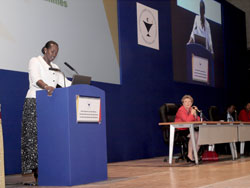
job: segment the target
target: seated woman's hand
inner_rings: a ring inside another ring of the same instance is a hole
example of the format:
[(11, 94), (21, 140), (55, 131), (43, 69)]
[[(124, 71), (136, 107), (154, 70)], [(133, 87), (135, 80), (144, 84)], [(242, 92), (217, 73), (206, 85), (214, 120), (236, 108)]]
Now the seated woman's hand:
[(197, 112), (195, 108), (191, 108), (191, 114), (195, 116), (197, 116)]

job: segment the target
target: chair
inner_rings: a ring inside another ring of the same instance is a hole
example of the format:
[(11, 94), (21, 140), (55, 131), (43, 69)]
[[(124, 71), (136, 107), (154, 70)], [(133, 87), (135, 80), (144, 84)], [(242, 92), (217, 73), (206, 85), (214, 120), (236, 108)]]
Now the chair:
[[(162, 105), (159, 110), (160, 114), (160, 117), (162, 122), (174, 122), (175, 120), (175, 116), (177, 112), (179, 107), (177, 104), (171, 103), (166, 103)], [(175, 140), (174, 138), (175, 145), (179, 145), (181, 148), (180, 155), (181, 156), (174, 161), (177, 162), (181, 159), (184, 160), (185, 160), (186, 153), (187, 151), (188, 139), (184, 133), (183, 135), (183, 131), (176, 129), (175, 134)], [(163, 136), (164, 142), (167, 144), (169, 144), (169, 137), (170, 127), (168, 126), (162, 126)], [(164, 161), (167, 161), (165, 158)]]
[[(210, 106), (208, 110), (209, 116), (209, 120), (212, 121), (217, 121), (221, 120), (222, 116), (219, 112), (218, 108), (216, 107), (218, 106)], [(213, 144), (214, 145), (209, 145), (208, 148), (209, 151), (214, 151), (215, 149), (215, 145)]]
[(210, 106), (208, 110), (209, 113), (209, 117), (210, 121), (218, 121), (224, 119), (223, 117), (222, 119), (222, 116), (219, 112), (218, 108), (215, 106)]

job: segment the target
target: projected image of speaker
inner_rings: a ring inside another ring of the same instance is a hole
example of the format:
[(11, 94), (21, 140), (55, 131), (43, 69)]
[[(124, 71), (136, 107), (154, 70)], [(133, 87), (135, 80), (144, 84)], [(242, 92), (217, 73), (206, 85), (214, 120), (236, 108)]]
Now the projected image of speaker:
[(172, 39), (172, 46), (173, 76), (175, 81), (212, 87), (217, 87), (219, 88), (224, 87), (224, 51), (222, 19), (222, 7), (221, 3), (215, 0), (194, 0), (190, 1), (184, 0), (172, 0), (171, 3)]

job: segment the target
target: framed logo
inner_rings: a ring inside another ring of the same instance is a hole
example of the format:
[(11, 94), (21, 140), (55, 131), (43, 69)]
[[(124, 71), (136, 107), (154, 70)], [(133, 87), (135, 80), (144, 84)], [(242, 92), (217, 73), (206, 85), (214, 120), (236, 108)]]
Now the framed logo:
[(137, 30), (138, 40), (138, 44), (141, 45), (159, 50), (159, 41), (158, 22), (158, 10), (153, 9), (137, 2)]

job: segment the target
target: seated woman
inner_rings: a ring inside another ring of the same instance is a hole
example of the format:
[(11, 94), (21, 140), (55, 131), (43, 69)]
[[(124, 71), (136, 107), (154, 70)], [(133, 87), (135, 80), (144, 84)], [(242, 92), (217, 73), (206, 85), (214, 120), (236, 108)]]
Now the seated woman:
[[(200, 117), (197, 114), (197, 110), (199, 109), (195, 106), (191, 106), (193, 105), (193, 98), (189, 95), (184, 95), (181, 100), (182, 104), (183, 104), (178, 110), (176, 114), (175, 121), (176, 122), (185, 122), (200, 121)], [(194, 162), (193, 149), (192, 143), (191, 139), (189, 139), (188, 148), (187, 162)], [(199, 150), (198, 139), (198, 133), (196, 130), (194, 134), (195, 136), (196, 149), (197, 151)], [(188, 128), (179, 128), (179, 130), (188, 131), (187, 135), (189, 133)], [(187, 136), (190, 137), (189, 135)]]
[(250, 120), (250, 103), (247, 103), (244, 108), (245, 109), (243, 109), (240, 111), (238, 119), (241, 121), (249, 122)]

